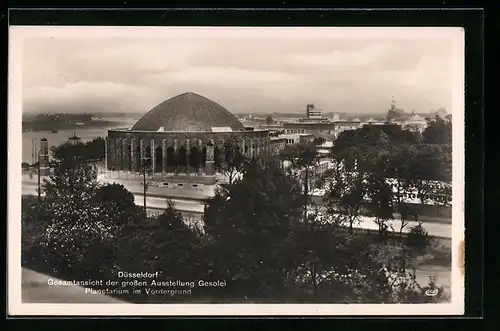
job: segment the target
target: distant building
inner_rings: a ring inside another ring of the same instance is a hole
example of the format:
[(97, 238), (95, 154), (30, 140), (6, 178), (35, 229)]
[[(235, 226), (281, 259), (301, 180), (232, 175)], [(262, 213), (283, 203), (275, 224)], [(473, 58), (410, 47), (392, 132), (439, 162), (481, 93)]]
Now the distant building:
[(316, 107), (312, 104), (308, 104), (306, 107), (306, 115), (308, 119), (321, 119), (322, 117), (322, 110), (320, 109), (314, 108)]
[(443, 108), (438, 109), (435, 113), (435, 116), (437, 116), (443, 119), (446, 117), (447, 113), (447, 111)]
[(50, 167), (49, 152), (48, 141), (45, 137), (40, 140), (40, 148), (38, 156), (39, 166), (40, 176), (46, 176), (50, 174)]
[(402, 124), (404, 128), (421, 132), (427, 127), (427, 121), (422, 117), (416, 114), (411, 117), (402, 123)]
[(320, 157), (323, 158), (327, 158), (331, 157), (332, 152), (331, 150), (333, 146), (333, 142), (329, 141), (327, 141), (322, 144), (323, 145), (318, 146), (317, 151)]
[(270, 135), (274, 134), (279, 133), (284, 130), (284, 128), (282, 124), (261, 124), (263, 125), (259, 125), (258, 128), (260, 130), (268, 130)]
[(300, 133), (298, 134), (284, 134), (279, 136), (278, 138), (285, 139), (285, 144), (287, 145), (291, 145), (301, 143), (306, 143), (311, 142), (314, 140), (315, 136), (310, 134)]
[(196, 179), (200, 176), (214, 176), (224, 158), (223, 151), (224, 141), (235, 140), (238, 147), (246, 156), (253, 157), (265, 154), (268, 146), (269, 134), (267, 130), (256, 130), (252, 127), (246, 127), (229, 111), (214, 101), (195, 93), (187, 92), (169, 99), (159, 104), (139, 119), (132, 128), (108, 130), (108, 135), (106, 139), (106, 168), (109, 176), (126, 176), (126, 173), (140, 173), (145, 166), (155, 181), (161, 181), (165, 178), (180, 175), (187, 177), (193, 174)]
[(361, 127), (361, 123), (358, 119), (357, 121), (353, 120), (354, 121), (336, 121), (335, 124), (335, 128), (334, 133), (337, 138), (339, 134), (344, 131), (351, 130), (355, 130), (360, 128)]
[(69, 137), (69, 143), (73, 144), (77, 144), (81, 142), (81, 138), (75, 135), (77, 134), (75, 132), (72, 137)]
[(272, 137), (274, 138), (270, 138), (269, 146), (269, 150), (270, 154), (277, 154), (286, 147), (286, 138), (278, 137)]

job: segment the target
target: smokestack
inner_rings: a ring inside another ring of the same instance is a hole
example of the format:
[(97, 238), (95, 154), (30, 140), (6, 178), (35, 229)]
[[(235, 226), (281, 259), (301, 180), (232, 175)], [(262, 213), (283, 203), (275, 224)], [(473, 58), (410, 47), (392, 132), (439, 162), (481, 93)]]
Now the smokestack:
[(40, 142), (40, 150), (38, 154), (39, 167), (41, 176), (46, 176), (50, 174), (49, 153), (48, 142), (46, 138), (42, 138)]

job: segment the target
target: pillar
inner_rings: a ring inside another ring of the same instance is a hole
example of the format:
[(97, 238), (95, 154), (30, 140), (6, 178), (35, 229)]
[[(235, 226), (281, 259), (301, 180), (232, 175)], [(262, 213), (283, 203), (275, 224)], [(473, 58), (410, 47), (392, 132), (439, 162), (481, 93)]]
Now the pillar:
[(138, 165), (140, 170), (143, 171), (142, 167), (144, 166), (145, 160), (145, 152), (144, 139), (140, 139), (139, 144), (140, 150), (140, 154), (139, 165)]
[(122, 170), (127, 171), (131, 170), (130, 169), (130, 153), (128, 148), (129, 146), (128, 139), (123, 139), (122, 142)]
[(179, 173), (178, 172), (178, 160), (177, 156), (178, 144), (178, 139), (174, 139), (174, 159), (176, 160), (175, 163), (175, 174)]
[(115, 144), (116, 148), (115, 150), (116, 156), (116, 170), (123, 170), (122, 163), (122, 139), (118, 138), (115, 140)]
[(240, 137), (238, 140), (238, 145), (240, 149), (240, 151), (243, 155), (245, 152), (245, 141), (244, 139)]
[(136, 148), (137, 150), (137, 143), (136, 139), (131, 139), (130, 149), (131, 153), (131, 169), (133, 172), (137, 172), (138, 170), (137, 157), (136, 152), (137, 154)]
[(191, 148), (190, 144), (190, 140), (188, 139), (187, 138), (185, 142), (186, 150), (186, 174), (189, 175), (190, 159), (190, 153), (191, 155), (190, 148)]
[(250, 138), (250, 139), (249, 143), (250, 141), (249, 155), (250, 153), (249, 157), (252, 158), (254, 157), (254, 149), (255, 145), (254, 147), (255, 142), (253, 138)]
[(109, 138), (107, 137), (105, 137), (105, 169), (106, 171), (109, 170), (108, 165), (109, 164), (108, 161), (108, 145), (109, 141), (108, 143)]
[(198, 168), (197, 173), (200, 174), (200, 169), (202, 165), (201, 162), (203, 159), (203, 144), (202, 140), (198, 139), (197, 141), (198, 153), (198, 161), (197, 159), (198, 164)]
[(109, 170), (114, 169), (116, 166), (116, 157), (115, 144), (115, 140), (111, 139), (108, 139), (109, 143), (108, 148), (108, 164)]
[(156, 161), (155, 152), (156, 152), (155, 148), (156, 148), (155, 144), (155, 140), (153, 138), (150, 143), (151, 155), (151, 166), (153, 175), (155, 173)]
[(163, 139), (162, 142), (162, 174), (166, 174), (167, 172), (167, 143), (165, 139)]
[(206, 155), (205, 170), (207, 175), (210, 176), (214, 175), (214, 145), (210, 143), (206, 147)]

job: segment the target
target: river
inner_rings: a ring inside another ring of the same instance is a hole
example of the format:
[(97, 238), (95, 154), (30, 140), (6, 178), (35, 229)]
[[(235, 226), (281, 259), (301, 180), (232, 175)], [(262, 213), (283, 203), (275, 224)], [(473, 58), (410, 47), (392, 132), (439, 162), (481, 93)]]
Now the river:
[(22, 162), (32, 163), (32, 139), (36, 139), (36, 147), (38, 151), (40, 147), (40, 141), (43, 137), (47, 139), (50, 147), (55, 145), (56, 146), (64, 143), (68, 141), (69, 137), (73, 136), (74, 134), (82, 139), (82, 142), (86, 142), (98, 137), (106, 137), (109, 129), (128, 127), (132, 126), (137, 120), (133, 118), (124, 119), (108, 118), (104, 118), (102, 119), (119, 122), (116, 125), (103, 127), (83, 128), (79, 128), (67, 130), (61, 130), (56, 133), (52, 133), (49, 131), (40, 131), (22, 132)]

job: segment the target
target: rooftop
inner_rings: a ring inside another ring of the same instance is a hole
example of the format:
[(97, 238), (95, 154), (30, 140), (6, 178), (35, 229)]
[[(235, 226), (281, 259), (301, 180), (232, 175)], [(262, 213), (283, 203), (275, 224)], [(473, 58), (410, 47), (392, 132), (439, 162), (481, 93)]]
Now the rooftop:
[(244, 131), (245, 129), (239, 120), (229, 111), (217, 103), (203, 96), (191, 92), (187, 92), (166, 100), (153, 108), (140, 119), (136, 123), (131, 130), (144, 131), (181, 131), (198, 132), (202, 131), (207, 132), (221, 132)]

